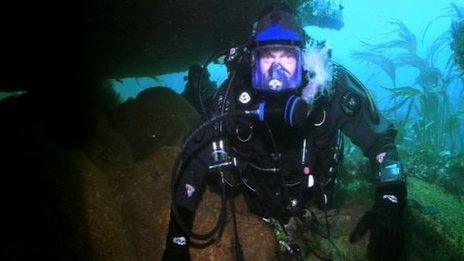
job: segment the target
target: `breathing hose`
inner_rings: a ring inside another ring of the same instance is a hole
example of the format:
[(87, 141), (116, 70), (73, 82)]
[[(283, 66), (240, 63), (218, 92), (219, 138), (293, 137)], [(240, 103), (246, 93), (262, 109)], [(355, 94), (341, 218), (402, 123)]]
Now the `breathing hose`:
[(223, 183), (222, 187), (221, 212), (217, 222), (211, 231), (205, 234), (199, 234), (194, 232), (188, 228), (184, 221), (180, 216), (177, 208), (177, 204), (174, 202), (176, 198), (178, 183), (180, 180), (180, 173), (182, 172), (184, 165), (183, 167), (185, 161), (183, 159), (192, 156), (181, 153), (186, 149), (187, 146), (194, 138), (197, 135), (206, 128), (210, 127), (214, 124), (224, 119), (241, 115), (246, 115), (256, 113), (256, 111), (251, 111), (245, 110), (243, 111), (238, 111), (225, 113), (214, 117), (206, 121), (193, 131), (185, 140), (181, 148), (181, 152), (176, 159), (174, 166), (172, 170), (172, 195), (173, 203), (171, 209), (177, 222), (182, 230), (192, 238), (195, 239), (205, 241), (209, 240), (220, 230), (221, 226), (225, 221), (226, 215), (226, 202), (225, 187)]

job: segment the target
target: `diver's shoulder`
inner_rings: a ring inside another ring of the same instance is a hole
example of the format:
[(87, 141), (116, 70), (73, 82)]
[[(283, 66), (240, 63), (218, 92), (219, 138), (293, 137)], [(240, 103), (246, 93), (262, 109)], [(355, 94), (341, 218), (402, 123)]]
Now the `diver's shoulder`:
[(334, 90), (336, 93), (340, 93), (353, 92), (361, 96), (366, 96), (368, 91), (364, 85), (347, 67), (342, 64), (337, 62), (333, 62), (334, 78)]

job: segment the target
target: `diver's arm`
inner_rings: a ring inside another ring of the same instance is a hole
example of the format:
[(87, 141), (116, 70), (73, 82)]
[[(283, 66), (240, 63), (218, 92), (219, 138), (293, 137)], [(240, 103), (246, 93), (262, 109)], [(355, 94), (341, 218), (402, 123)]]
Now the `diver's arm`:
[(405, 184), (406, 180), (401, 167), (401, 163), (395, 145), (396, 130), (392, 123), (385, 119), (381, 114), (376, 111), (375, 106), (370, 98), (368, 93), (362, 90), (363, 86), (349, 73), (344, 70), (338, 73), (335, 94), (334, 103), (338, 103), (339, 117), (337, 121), (338, 125), (354, 144), (358, 146), (369, 160), (374, 171), (374, 176), (378, 197), (383, 197), (385, 193), (395, 193), (400, 204), (403, 205), (405, 202), (406, 191)]
[(336, 85), (335, 98), (334, 102), (339, 103), (340, 116), (337, 122), (342, 130), (351, 140), (355, 144), (360, 147), (366, 157), (370, 160), (374, 174), (376, 193), (373, 207), (363, 216), (355, 229), (350, 236), (350, 242), (358, 242), (367, 231), (371, 231), (368, 248), (368, 256), (375, 259), (398, 260), (402, 253), (404, 237), (403, 232), (403, 210), (406, 203), (406, 196), (407, 192), (405, 175), (395, 145), (396, 130), (393, 125), (377, 112), (368, 92), (362, 89), (361, 83), (348, 72), (344, 71), (338, 74)]

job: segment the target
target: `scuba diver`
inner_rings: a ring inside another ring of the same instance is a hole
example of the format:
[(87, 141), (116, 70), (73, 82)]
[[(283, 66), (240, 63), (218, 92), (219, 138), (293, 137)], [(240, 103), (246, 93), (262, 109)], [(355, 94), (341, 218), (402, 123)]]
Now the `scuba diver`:
[[(342, 133), (361, 149), (371, 163), (374, 174), (376, 193), (372, 208), (365, 213), (349, 237), (352, 243), (358, 242), (369, 230), (370, 234), (367, 256), (373, 259), (397, 260), (400, 256), (403, 246), (403, 213), (406, 195), (406, 180), (394, 143), (396, 132), (394, 126), (378, 113), (370, 95), (363, 85), (344, 67), (330, 60), (331, 50), (322, 43), (310, 39), (304, 32), (296, 16), (286, 5), (274, 4), (264, 10), (255, 24), (251, 40), (240, 47), (229, 49), (226, 60), (230, 74), (216, 95), (208, 118), (192, 130), (184, 141), (181, 154), (177, 160), (173, 170), (171, 215), (163, 260), (189, 260), (189, 246), (193, 243), (192, 239), (209, 240), (213, 234), (220, 233), (220, 222), (224, 223), (225, 201), (227, 197), (223, 196), (223, 207), (217, 224), (209, 234), (200, 235), (191, 230), (197, 205), (209, 177), (216, 177), (224, 195), (230, 187), (242, 191), (250, 211), (266, 220), (276, 220), (281, 224), (286, 224), (291, 217), (304, 214), (311, 204), (327, 209), (332, 203), (336, 180), (343, 154)], [(288, 247), (290, 252), (299, 250)]]
[(200, 114), (204, 114), (205, 112), (209, 111), (211, 106), (214, 95), (217, 90), (216, 84), (209, 79), (210, 75), (207, 69), (203, 69), (199, 64), (194, 64), (189, 67), (188, 71), (188, 75), (184, 78), (187, 82), (184, 90), (181, 95), (189, 101), (195, 108)]

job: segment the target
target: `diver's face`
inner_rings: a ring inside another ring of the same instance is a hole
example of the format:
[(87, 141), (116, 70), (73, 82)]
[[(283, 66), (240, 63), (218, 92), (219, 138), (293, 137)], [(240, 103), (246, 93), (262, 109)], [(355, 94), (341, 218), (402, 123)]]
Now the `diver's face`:
[(297, 64), (296, 57), (294, 53), (288, 50), (280, 49), (273, 49), (268, 51), (267, 51), (262, 54), (259, 59), (261, 74), (266, 78), (270, 77), (269, 76), (270, 69), (273, 64), (279, 64), (285, 69), (285, 73), (287, 78), (291, 78), (295, 74)]
[(254, 49), (252, 56), (252, 85), (254, 89), (265, 91), (278, 92), (300, 88), (302, 77), (302, 64), (301, 51), (299, 47), (291, 45), (275, 44), (270, 45), (265, 45)]

